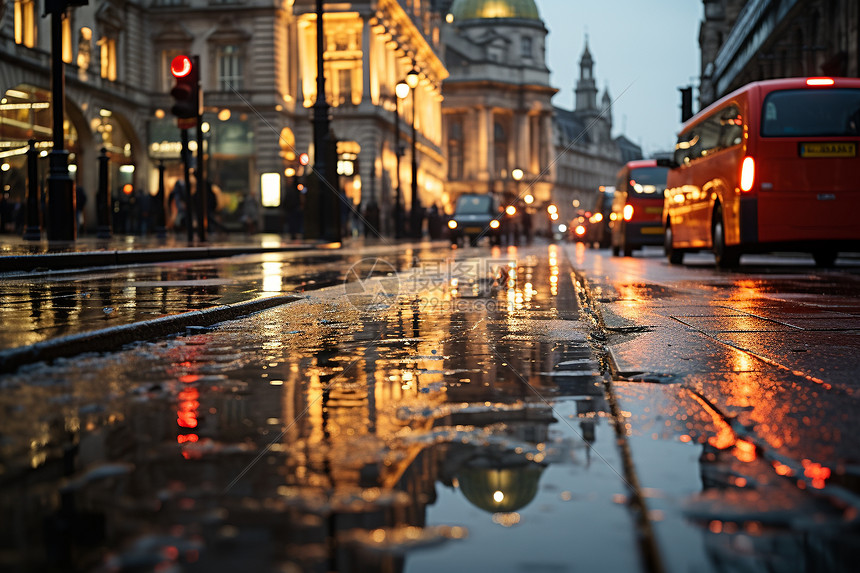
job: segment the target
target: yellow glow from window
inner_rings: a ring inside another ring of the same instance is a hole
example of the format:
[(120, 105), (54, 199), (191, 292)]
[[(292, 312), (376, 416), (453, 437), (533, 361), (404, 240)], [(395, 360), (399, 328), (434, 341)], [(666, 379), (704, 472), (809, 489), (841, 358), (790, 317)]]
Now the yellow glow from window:
[(265, 173), (261, 175), (261, 187), (262, 205), (265, 207), (279, 207), (281, 202), (280, 175), (279, 173)]

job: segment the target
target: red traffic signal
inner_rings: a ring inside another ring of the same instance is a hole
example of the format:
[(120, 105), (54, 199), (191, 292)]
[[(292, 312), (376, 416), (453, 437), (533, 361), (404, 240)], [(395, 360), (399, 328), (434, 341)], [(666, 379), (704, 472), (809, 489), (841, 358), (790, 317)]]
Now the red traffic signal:
[(170, 111), (175, 117), (186, 119), (199, 117), (199, 74), (196, 56), (178, 55), (172, 61), (170, 66), (171, 72), (175, 79), (175, 84), (170, 93), (174, 99), (174, 104)]

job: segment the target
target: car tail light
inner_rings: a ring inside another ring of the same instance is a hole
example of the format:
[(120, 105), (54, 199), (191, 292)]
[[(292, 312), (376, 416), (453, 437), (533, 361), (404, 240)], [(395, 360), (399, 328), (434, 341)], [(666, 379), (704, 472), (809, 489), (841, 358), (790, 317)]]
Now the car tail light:
[(744, 158), (742, 165), (740, 181), (740, 187), (742, 191), (746, 192), (751, 190), (753, 186), (755, 177), (755, 163), (753, 158), (749, 156)]
[(634, 210), (633, 206), (629, 204), (626, 204), (623, 209), (623, 219), (626, 221), (630, 221), (632, 218)]
[(836, 83), (833, 78), (823, 77), (816, 77), (812, 78), (808, 78), (805, 83), (809, 86), (813, 86), (817, 87), (824, 86), (832, 86)]

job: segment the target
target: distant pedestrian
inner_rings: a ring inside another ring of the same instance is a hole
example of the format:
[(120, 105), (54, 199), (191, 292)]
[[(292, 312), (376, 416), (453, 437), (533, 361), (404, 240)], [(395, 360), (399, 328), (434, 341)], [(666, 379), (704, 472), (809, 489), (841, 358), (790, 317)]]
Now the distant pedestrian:
[(380, 233), (379, 227), (380, 217), (379, 205), (375, 201), (371, 201), (365, 209), (364, 216), (365, 221), (364, 230), (364, 234), (365, 238), (370, 237), (377, 237)]
[(442, 221), (438, 205), (434, 204), (429, 208), (428, 221), (428, 232), (431, 239), (440, 239), (442, 232)]
[(186, 192), (184, 182), (181, 180), (177, 179), (172, 190), (169, 195), (168, 200), (168, 204), (170, 212), (168, 227), (173, 230), (179, 232), (185, 229), (187, 214), (185, 199)]
[(250, 191), (244, 197), (241, 207), (242, 209), (241, 220), (246, 234), (251, 235), (258, 233), (260, 212), (260, 205), (254, 192)]
[(76, 220), (79, 234), (84, 231), (85, 223), (85, 209), (87, 202), (87, 196), (84, 187), (81, 185), (76, 185), (75, 190), (75, 196)]

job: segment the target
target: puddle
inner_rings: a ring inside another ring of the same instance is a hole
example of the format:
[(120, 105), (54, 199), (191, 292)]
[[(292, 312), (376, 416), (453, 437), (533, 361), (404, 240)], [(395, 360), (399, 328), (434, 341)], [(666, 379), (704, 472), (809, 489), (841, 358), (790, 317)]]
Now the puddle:
[(617, 497), (626, 490), (601, 385), (570, 284), (558, 278), (570, 274), (554, 251), (545, 249), (520, 258), (493, 252), (490, 258), (440, 261), (413, 252), (401, 255), (394, 266), (412, 269), (393, 292), (389, 272), (357, 281), (389, 280), (381, 297), (361, 298), (344, 288), (319, 289), (311, 297), (244, 318), (104, 356), (86, 356), (28, 367), (1, 379), (0, 508), (13, 518), (0, 525), (0, 550), (13, 570), (192, 570), (437, 570), (441, 564), (511, 571), (534, 567), (637, 570), (636, 551), (595, 551), (599, 547), (636, 547), (628, 508)]

